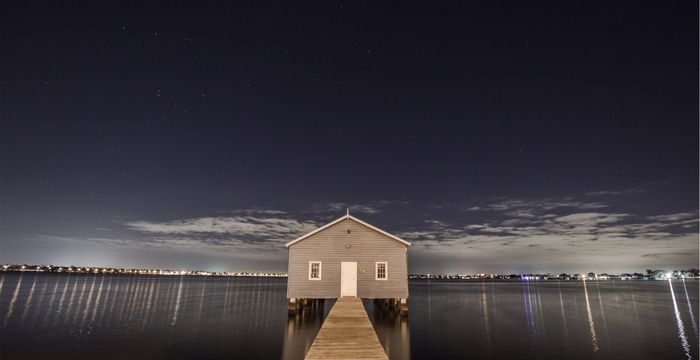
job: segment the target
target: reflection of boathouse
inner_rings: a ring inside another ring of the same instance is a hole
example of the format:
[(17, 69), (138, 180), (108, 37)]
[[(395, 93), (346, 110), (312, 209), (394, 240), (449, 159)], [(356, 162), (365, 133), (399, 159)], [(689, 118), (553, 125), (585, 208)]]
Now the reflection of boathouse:
[(347, 214), (346, 215), (292, 241), (285, 245), (289, 250), (288, 281), (287, 297), (290, 301), (290, 305), (310, 299), (324, 299), (344, 297), (355, 297), (371, 299), (388, 299), (392, 302), (402, 304), (404, 308), (408, 297), (407, 262), (407, 250), (410, 243)]

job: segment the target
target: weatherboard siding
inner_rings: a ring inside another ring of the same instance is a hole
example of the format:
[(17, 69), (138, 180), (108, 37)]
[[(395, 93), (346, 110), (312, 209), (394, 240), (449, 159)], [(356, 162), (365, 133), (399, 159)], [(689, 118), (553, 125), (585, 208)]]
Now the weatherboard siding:
[[(407, 263), (407, 246), (383, 234), (350, 219), (345, 219), (290, 246), (289, 251), (288, 280), (287, 298), (338, 298), (340, 294), (341, 261), (357, 262), (357, 296), (363, 298), (408, 298)], [(308, 280), (309, 261), (322, 261), (322, 280)], [(388, 262), (388, 280), (375, 280), (375, 262)], [(346, 244), (351, 244), (350, 249), (346, 248)], [(346, 233), (349, 227), (350, 234)]]

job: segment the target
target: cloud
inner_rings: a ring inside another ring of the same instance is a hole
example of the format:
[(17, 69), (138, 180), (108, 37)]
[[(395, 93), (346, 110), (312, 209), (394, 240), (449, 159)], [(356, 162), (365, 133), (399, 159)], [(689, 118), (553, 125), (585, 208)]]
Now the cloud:
[(415, 211), (419, 204), (406, 207), (406, 202), (377, 201), (351, 205), (339, 202), (316, 204), (306, 209), (293, 211), (264, 208), (239, 209), (219, 212), (212, 216), (177, 218), (158, 221), (143, 219), (125, 222), (112, 222), (108, 228), (101, 227), (88, 236), (42, 236), (42, 240), (68, 242), (81, 249), (91, 244), (138, 251), (145, 249), (160, 253), (179, 253), (184, 258), (195, 255), (248, 260), (255, 263), (272, 260), (284, 263), (287, 255), (283, 244), (343, 214), (349, 205), (351, 212), (374, 214), (398, 215), (400, 221), (393, 224), (376, 224), (411, 242), (410, 265), (413, 271), (432, 271), (462, 269), (478, 271), (523, 271), (530, 269), (571, 271), (581, 268), (592, 270), (588, 265), (603, 264), (626, 271), (653, 266), (689, 266), (697, 262), (698, 248), (698, 211), (684, 211), (636, 214), (628, 209), (624, 211), (604, 202), (590, 201), (585, 196), (576, 197), (512, 199), (501, 198), (440, 206), (424, 204), (430, 217), (417, 220), (410, 217), (411, 210), (417, 218), (422, 212)]
[[(643, 215), (613, 210), (609, 203), (586, 200), (586, 196), (534, 199), (497, 199), (493, 201), (473, 201), (467, 205), (457, 206), (465, 212), (463, 217), (449, 216), (450, 221), (435, 219), (427, 221), (420, 226), (405, 231), (399, 235), (413, 242), (414, 257), (435, 259), (430, 264), (453, 261), (454, 266), (469, 266), (476, 263), (503, 268), (518, 265), (522, 267), (549, 267), (556, 266), (565, 270), (576, 264), (628, 264), (619, 266), (626, 268), (635, 264), (649, 265), (649, 261), (673, 263), (673, 261), (686, 262), (698, 255), (698, 211), (651, 215)], [(642, 192), (629, 190), (616, 195)], [(660, 255), (656, 256), (648, 255), (653, 251)], [(550, 254), (554, 252), (558, 255), (553, 258)]]
[(288, 213), (282, 210), (263, 208), (252, 208), (250, 209), (238, 209), (230, 211), (230, 213), (234, 214), (257, 215), (283, 215)]
[(585, 195), (590, 196), (609, 196), (630, 195), (642, 193), (647, 191), (647, 189), (641, 188), (631, 188), (624, 190), (605, 190), (589, 192), (585, 193)]
[(506, 212), (510, 215), (518, 217), (532, 217), (544, 211), (550, 211), (558, 209), (567, 208), (582, 210), (588, 210), (599, 209), (609, 207), (609, 205), (601, 202), (588, 201), (578, 200), (572, 197), (560, 197), (558, 198), (530, 199), (506, 199), (502, 198), (495, 201), (488, 202), (475, 206), (471, 205), (463, 207), (463, 210), (472, 212), (479, 211)]
[(629, 214), (605, 213), (593, 213), (576, 213), (564, 216), (556, 217), (554, 220), (559, 222), (577, 226), (596, 226), (602, 224), (613, 223), (618, 222), (630, 216)]
[(249, 236), (263, 238), (284, 238), (313, 230), (316, 226), (315, 222), (301, 222), (297, 219), (273, 217), (245, 216), (222, 216), (218, 217), (206, 217), (177, 220), (165, 222), (135, 221), (124, 223), (127, 228), (143, 232), (173, 235), (204, 234), (224, 234), (236, 236)]
[(256, 214), (192, 218), (158, 222), (154, 221), (132, 221), (124, 223), (125, 228), (133, 233), (142, 245), (153, 247), (201, 249), (215, 249), (245, 253), (276, 251), (283, 249), (283, 244), (318, 227), (319, 223), (312, 220), (303, 221), (289, 217), (280, 217), (286, 213), (278, 211), (241, 211), (240, 214)]
[(32, 236), (35, 238), (42, 240), (61, 242), (65, 243), (82, 244), (93, 244), (113, 246), (121, 246), (130, 247), (136, 244), (132, 239), (114, 238), (96, 237), (68, 236), (64, 236), (41, 234)]
[(662, 221), (666, 221), (678, 223), (698, 223), (698, 214), (695, 212), (681, 212), (683, 213), (678, 213), (662, 215), (650, 216), (649, 219), (653, 220)]

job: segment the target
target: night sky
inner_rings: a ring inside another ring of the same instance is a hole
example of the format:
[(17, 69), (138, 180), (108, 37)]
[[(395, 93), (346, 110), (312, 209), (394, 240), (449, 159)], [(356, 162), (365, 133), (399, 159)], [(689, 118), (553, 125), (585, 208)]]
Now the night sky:
[(658, 268), (674, 269), (698, 267), (698, 1), (409, 2), (243, 2), (3, 1), (1, 18), (1, 119), (0, 262), (180, 268), (238, 271), (287, 271), (285, 242), (349, 212), (410, 242), (410, 272), (622, 272)]

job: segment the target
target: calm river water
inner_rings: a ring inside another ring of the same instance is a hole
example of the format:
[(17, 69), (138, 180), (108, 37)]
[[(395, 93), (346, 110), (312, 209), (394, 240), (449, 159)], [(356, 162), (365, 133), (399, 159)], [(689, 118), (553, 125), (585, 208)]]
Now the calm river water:
[[(285, 297), (286, 279), (251, 278), (161, 277), (45, 274), (0, 274), (0, 358), (5, 359), (224, 359), (302, 359), (333, 302), (329, 301), (296, 316), (288, 317)], [(509, 281), (410, 281), (409, 317), (402, 318), (384, 310), (369, 300), (364, 303), (383, 345), (393, 359), (467, 358), (486, 359), (698, 359), (698, 281), (670, 281), (545, 281), (531, 282)]]

